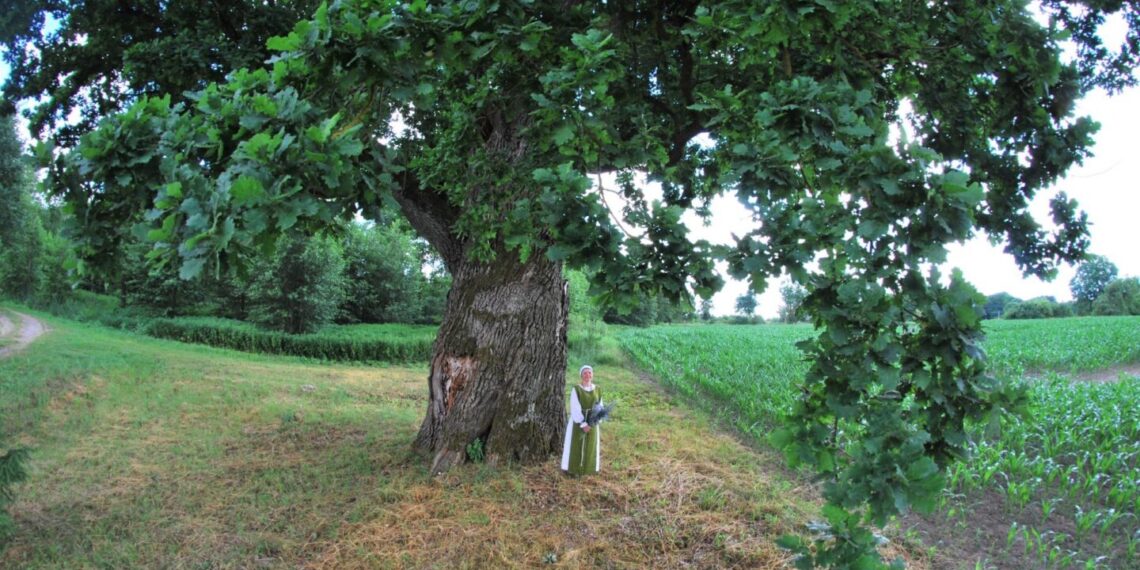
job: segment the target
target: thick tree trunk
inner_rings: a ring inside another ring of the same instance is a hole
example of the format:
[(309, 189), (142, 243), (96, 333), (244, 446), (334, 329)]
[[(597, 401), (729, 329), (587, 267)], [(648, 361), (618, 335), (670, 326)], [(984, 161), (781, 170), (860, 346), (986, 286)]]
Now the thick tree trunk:
[(425, 418), (416, 441), (416, 447), (432, 454), (432, 473), (441, 473), (466, 459), (468, 445), (481, 439), (487, 461), (493, 463), (505, 460), (532, 462), (544, 460), (560, 449), (565, 422), (564, 395), (567, 342), (568, 297), (560, 263), (551, 262), (540, 254), (521, 264), (515, 252), (498, 251), (497, 259), (487, 264), (455, 260), (450, 264), (453, 280), (443, 321), (434, 346), (429, 377), (429, 401)]

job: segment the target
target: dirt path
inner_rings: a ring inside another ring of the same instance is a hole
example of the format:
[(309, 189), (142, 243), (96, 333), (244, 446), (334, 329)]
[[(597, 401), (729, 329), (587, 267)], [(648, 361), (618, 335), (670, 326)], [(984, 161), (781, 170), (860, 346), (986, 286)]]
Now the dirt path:
[[(1122, 374), (1134, 377), (1140, 377), (1140, 364), (1124, 364), (1098, 370), (1082, 372), (1072, 374), (1060, 373), (1064, 376), (1068, 377), (1072, 382), (1093, 383), (1105, 383), (1114, 382), (1120, 380)], [(1048, 373), (1041, 371), (1032, 371), (1025, 374), (1024, 378), (1030, 380), (1043, 380), (1048, 377)]]
[(0, 313), (0, 337), (12, 337), (16, 327), (8, 316), (15, 315), (19, 320), (19, 331), (14, 333), (15, 342), (10, 345), (0, 348), (0, 358), (4, 358), (11, 354), (24, 348), (48, 330), (39, 320), (25, 314), (12, 312)]
[(1116, 381), (1120, 379), (1121, 374), (1125, 374), (1129, 376), (1140, 377), (1140, 364), (1133, 364), (1120, 366), (1098, 371), (1081, 373), (1075, 376), (1077, 380), (1096, 383), (1111, 382)]

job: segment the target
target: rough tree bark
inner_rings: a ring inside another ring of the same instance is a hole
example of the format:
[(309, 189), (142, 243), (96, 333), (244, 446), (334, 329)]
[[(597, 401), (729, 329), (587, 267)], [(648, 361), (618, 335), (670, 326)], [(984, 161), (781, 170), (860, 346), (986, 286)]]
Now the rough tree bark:
[(430, 397), (425, 418), (416, 441), (417, 447), (432, 454), (432, 473), (440, 473), (465, 460), (467, 445), (478, 439), (482, 440), (488, 463), (509, 460), (531, 462), (544, 460), (560, 448), (564, 426), (564, 395), (567, 343), (568, 296), (560, 265), (540, 255), (520, 264), (516, 254), (503, 252), (492, 263), (460, 263), (452, 270), (453, 283), (447, 302), (444, 319), (434, 346), (429, 377)]
[(483, 443), (486, 460), (491, 463), (506, 460), (530, 462), (543, 461), (560, 450), (565, 422), (564, 392), (567, 351), (568, 293), (560, 262), (552, 262), (539, 252), (522, 264), (517, 253), (498, 246), (493, 262), (472, 262), (468, 257), (467, 242), (450, 232), (459, 211), (441, 195), (422, 189), (409, 175), (394, 196), (411, 225), (437, 249), (453, 278), (442, 323), (434, 345), (429, 374), (429, 403), (415, 446), (432, 456), (431, 473), (439, 474), (465, 461), (467, 446), (479, 438)]

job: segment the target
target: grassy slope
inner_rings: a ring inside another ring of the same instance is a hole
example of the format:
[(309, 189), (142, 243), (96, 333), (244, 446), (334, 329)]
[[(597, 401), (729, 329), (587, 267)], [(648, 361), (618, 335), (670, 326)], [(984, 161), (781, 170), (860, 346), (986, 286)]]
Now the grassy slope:
[(0, 362), (0, 432), (33, 449), (31, 481), (19, 487), (12, 510), (19, 530), (0, 560), (0, 567), (41, 568), (120, 567), (221, 568), (239, 567), (336, 568), (371, 567), (531, 567), (555, 560), (555, 567), (783, 567), (787, 556), (772, 545), (772, 538), (796, 528), (815, 511), (809, 492), (785, 477), (779, 458), (750, 449), (712, 427), (707, 416), (678, 404), (652, 384), (617, 366), (597, 366), (598, 380), (619, 403), (616, 420), (604, 427), (603, 474), (575, 480), (560, 475), (555, 460), (527, 468), (470, 465), (438, 479), (427, 477), (424, 461), (409, 450), (425, 405), (424, 368), (326, 366), (159, 341), (45, 317), (53, 331), (21, 353)]

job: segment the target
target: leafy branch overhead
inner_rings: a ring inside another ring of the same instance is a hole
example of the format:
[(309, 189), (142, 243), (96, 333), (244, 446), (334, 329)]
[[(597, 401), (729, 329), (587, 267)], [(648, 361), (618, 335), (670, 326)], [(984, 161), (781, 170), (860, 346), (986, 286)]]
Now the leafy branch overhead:
[[(783, 272), (810, 290), (802, 305), (821, 333), (801, 347), (813, 360), (791, 431), (776, 435), (795, 461), (806, 462), (828, 477), (829, 518), (836, 529), (928, 504), (941, 486), (940, 471), (967, 450), (964, 423), (1019, 400), (986, 377), (979, 341), (982, 299), (964, 279), (923, 269), (945, 259), (945, 246), (982, 232), (1004, 241), (1024, 272), (1049, 277), (1060, 263), (1081, 259), (1088, 244), (1085, 216), (1062, 193), (1052, 200), (1053, 230), (1042, 229), (1027, 210), (1030, 200), (1088, 154), (1096, 124), (1072, 115), (1075, 101), (1097, 85), (1115, 89), (1133, 83), (1140, 12), (1130, 3), (1043, 2), (1044, 21), (1022, 2), (581, 2), (391, 2), (356, 0), (324, 5), (287, 35), (268, 41), (275, 54), (263, 67), (238, 71), (196, 92), (187, 104), (146, 96), (84, 137), (78, 153), (39, 152), (52, 165), (49, 183), (69, 200), (94, 253), (143, 213), (157, 260), (179, 264), (185, 277), (226, 266), (285, 231), (327, 228), (336, 220), (397, 207), (451, 266), (516, 255), (522, 262), (539, 255), (596, 272), (595, 292), (619, 305), (649, 289), (680, 297), (690, 287), (704, 297), (721, 285), (713, 262), (726, 258), (732, 275), (750, 279), (757, 291)], [(757, 224), (728, 248), (688, 240), (680, 216), (720, 194), (736, 195)], [(1103, 45), (1094, 30), (1113, 11), (1133, 26), (1117, 53)], [(616, 173), (624, 208), (612, 210), (592, 179), (598, 173)], [(632, 181), (642, 173), (663, 189), (660, 201), (649, 198)], [(1064, 58), (1065, 41), (1076, 44), (1075, 59)], [(853, 543), (866, 544), (866, 535), (851, 529)], [(839, 552), (822, 548), (817, 563)]]

